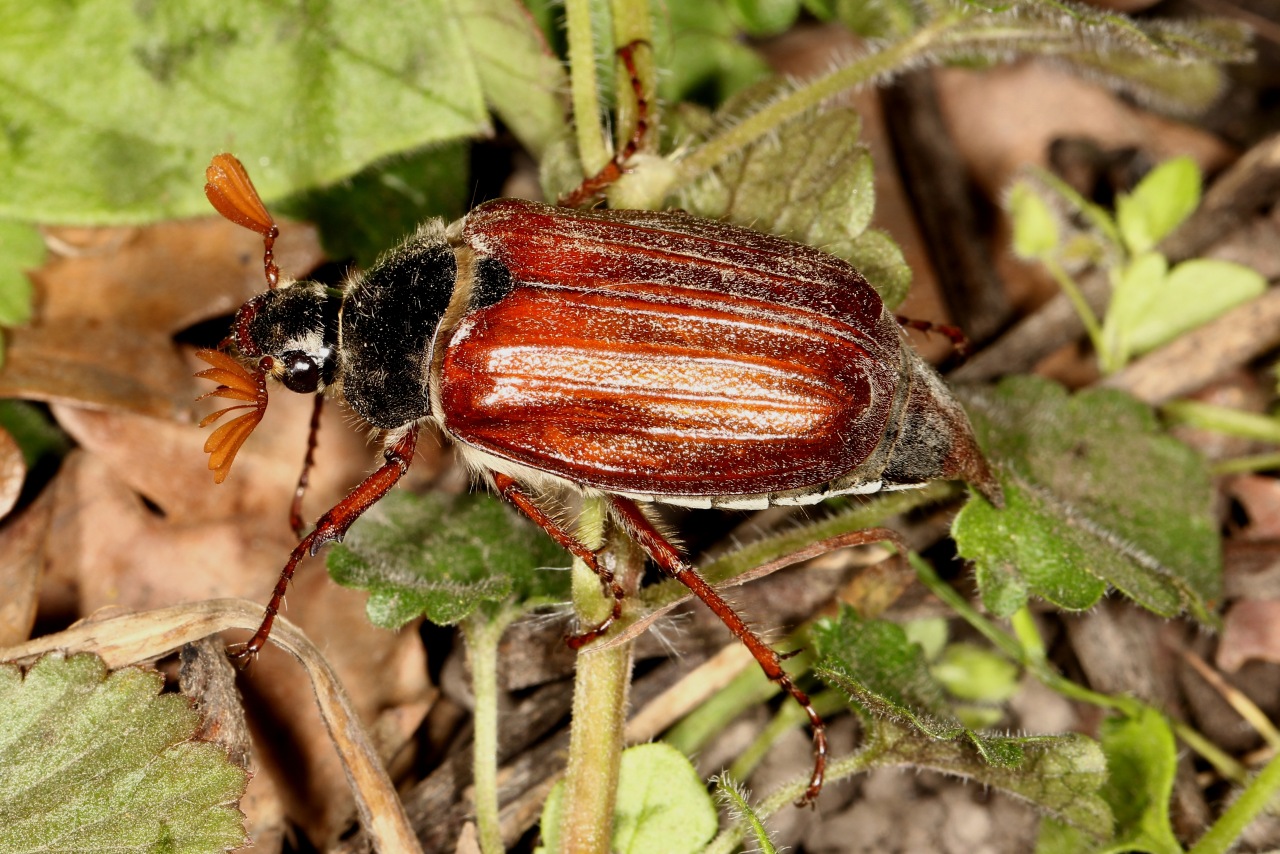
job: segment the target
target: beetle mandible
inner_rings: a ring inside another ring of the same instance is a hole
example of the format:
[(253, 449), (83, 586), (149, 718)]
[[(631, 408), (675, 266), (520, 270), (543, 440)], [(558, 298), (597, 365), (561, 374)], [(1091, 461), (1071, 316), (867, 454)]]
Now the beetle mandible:
[(769, 648), (653, 524), (644, 505), (656, 503), (702, 508), (753, 509), (919, 486), (936, 479), (963, 479), (998, 504), (1001, 491), (978, 448), (965, 413), (935, 372), (909, 346), (895, 319), (863, 277), (848, 263), (803, 244), (679, 212), (579, 211), (508, 198), (483, 203), (457, 223), (430, 222), (339, 289), (280, 278), (271, 253), (277, 229), (239, 161), (224, 153), (209, 166), (206, 193), (222, 215), (263, 235), (268, 289), (239, 308), (225, 348), (198, 354), (213, 366), (199, 375), (220, 384), (210, 395), (240, 402), (204, 420), (204, 425), (237, 408), (248, 410), (211, 433), (206, 446), (218, 482), (266, 410), (268, 376), (296, 392), (338, 397), (384, 437), (386, 462), (302, 536), (298, 510), (306, 467), (292, 513), (301, 538), (281, 573), (261, 625), (241, 654), (252, 657), (265, 644), (297, 563), (327, 543), (340, 540), (353, 522), (393, 487), (411, 464), (421, 425), (432, 421), (483, 480), (596, 572), (615, 603), (610, 617), (569, 640), (576, 647), (602, 636), (622, 615), (623, 593), (605, 564), (539, 503), (543, 493), (564, 488), (604, 497), (614, 517), (663, 572), (687, 585), (747, 645), (767, 675), (804, 706), (813, 727), (815, 762), (805, 801), (813, 801), (822, 786), (826, 747), (823, 722)]

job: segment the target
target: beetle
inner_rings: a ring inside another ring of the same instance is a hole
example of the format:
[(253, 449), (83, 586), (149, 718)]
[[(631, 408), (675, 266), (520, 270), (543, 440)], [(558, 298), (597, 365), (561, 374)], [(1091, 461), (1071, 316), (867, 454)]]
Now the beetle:
[(614, 600), (610, 617), (570, 639), (576, 647), (602, 636), (622, 615), (623, 593), (605, 563), (541, 506), (542, 495), (562, 488), (604, 497), (614, 517), (662, 571), (686, 584), (746, 644), (767, 674), (805, 708), (813, 728), (815, 763), (805, 800), (813, 801), (823, 784), (826, 744), (822, 720), (782, 667), (782, 658), (751, 629), (655, 526), (645, 508), (653, 503), (702, 508), (753, 509), (920, 486), (936, 479), (963, 479), (996, 504), (1001, 490), (981, 454), (964, 411), (937, 375), (907, 343), (897, 321), (865, 279), (848, 263), (803, 244), (679, 212), (571, 210), (512, 198), (484, 202), (455, 224), (431, 221), (338, 289), (307, 281), (281, 281), (271, 255), (277, 229), (237, 159), (219, 154), (208, 171), (207, 196), (224, 216), (263, 235), (268, 289), (238, 309), (225, 348), (198, 354), (213, 366), (199, 375), (220, 384), (210, 395), (239, 402), (204, 420), (247, 409), (208, 437), (209, 464), (219, 482), (266, 409), (268, 377), (295, 392), (340, 397), (365, 423), (384, 434), (384, 463), (303, 536), (285, 565), (261, 626), (241, 653), (252, 656), (265, 644), (293, 573), (301, 558), (342, 537), (356, 518), (389, 491), (410, 466), (421, 426), (432, 422), (483, 480), (595, 571)]

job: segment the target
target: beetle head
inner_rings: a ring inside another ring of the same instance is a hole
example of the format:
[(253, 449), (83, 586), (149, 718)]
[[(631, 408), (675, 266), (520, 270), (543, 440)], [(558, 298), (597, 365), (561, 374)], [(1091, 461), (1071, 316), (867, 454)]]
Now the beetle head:
[(258, 359), (258, 371), (282, 382), (289, 390), (299, 393), (317, 393), (334, 381), (337, 369), (337, 321), (341, 298), (339, 293), (314, 282), (297, 282), (259, 295), (239, 308), (232, 327), (232, 339), (242, 356)]

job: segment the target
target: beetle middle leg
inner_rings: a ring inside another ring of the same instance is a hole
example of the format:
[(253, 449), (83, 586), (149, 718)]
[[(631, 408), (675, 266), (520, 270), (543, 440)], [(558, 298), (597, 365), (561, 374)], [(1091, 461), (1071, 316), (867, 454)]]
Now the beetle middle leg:
[(948, 339), (951, 343), (956, 355), (962, 359), (967, 358), (971, 352), (971, 347), (969, 339), (959, 327), (948, 324), (939, 324), (929, 321), (919, 320), (895, 314), (895, 319), (901, 327), (922, 332), (926, 334), (933, 333), (941, 334)]
[(641, 149), (649, 127), (649, 105), (635, 60), (635, 50), (642, 45), (648, 46), (648, 42), (636, 41), (620, 47), (616, 52), (627, 71), (636, 102), (636, 120), (631, 136), (621, 150), (595, 175), (585, 178), (581, 184), (557, 201), (560, 206), (577, 208), (596, 198), (623, 175), (625, 164)]
[(508, 475), (492, 471), (491, 476), (495, 488), (501, 496), (512, 504), (545, 531), (556, 543), (582, 561), (595, 573), (600, 580), (606, 596), (613, 596), (612, 612), (602, 622), (568, 638), (568, 645), (574, 649), (580, 648), (604, 635), (621, 616), (625, 592), (616, 580), (612, 569), (600, 561), (599, 555), (563, 528), (559, 522), (540, 507), (520, 486), (516, 480)]
[(304, 537), (293, 550), (276, 584), (260, 627), (246, 645), (234, 653), (233, 657), (240, 660), (248, 660), (260, 652), (267, 642), (275, 619), (283, 602), (289, 584), (300, 561), (307, 556), (314, 556), (320, 548), (330, 542), (340, 541), (353, 523), (370, 507), (387, 494), (406, 472), (414, 456), (419, 428), (415, 423), (384, 451), (385, 463), (369, 476), (336, 505), (320, 517), (313, 530)]

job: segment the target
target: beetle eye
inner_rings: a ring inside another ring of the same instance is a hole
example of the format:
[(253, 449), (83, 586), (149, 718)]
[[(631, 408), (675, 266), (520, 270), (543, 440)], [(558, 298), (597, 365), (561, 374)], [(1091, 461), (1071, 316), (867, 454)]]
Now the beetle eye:
[(284, 369), (282, 381), (287, 388), (298, 393), (311, 393), (317, 390), (320, 379), (320, 370), (314, 360), (307, 354), (297, 351), (284, 353), (281, 358)]

